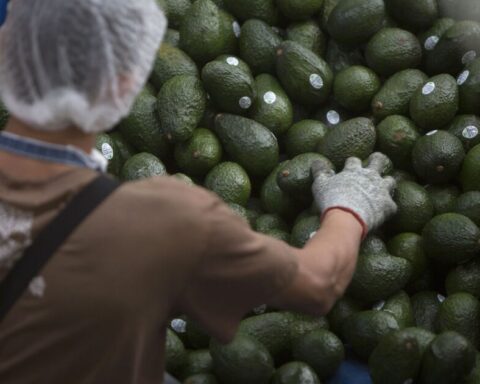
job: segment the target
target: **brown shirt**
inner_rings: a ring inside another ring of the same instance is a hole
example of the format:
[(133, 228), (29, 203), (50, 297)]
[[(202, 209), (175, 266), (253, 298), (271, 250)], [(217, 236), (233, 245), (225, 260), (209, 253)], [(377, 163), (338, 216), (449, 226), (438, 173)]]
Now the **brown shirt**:
[[(281, 242), (251, 231), (246, 223), (210, 192), (186, 185), (171, 178), (163, 177), (123, 185), (80, 225), (42, 271), (0, 325), (0, 383), (5, 384), (111, 384), (158, 384), (162, 382), (164, 363), (165, 328), (169, 318), (181, 312), (196, 320), (215, 337), (226, 340), (244, 314), (288, 286), (296, 274), (297, 262), (289, 247)], [(96, 176), (94, 171), (75, 169), (51, 180), (34, 183), (12, 179), (0, 174), (0, 280), (44, 226), (55, 216), (76, 193)]]

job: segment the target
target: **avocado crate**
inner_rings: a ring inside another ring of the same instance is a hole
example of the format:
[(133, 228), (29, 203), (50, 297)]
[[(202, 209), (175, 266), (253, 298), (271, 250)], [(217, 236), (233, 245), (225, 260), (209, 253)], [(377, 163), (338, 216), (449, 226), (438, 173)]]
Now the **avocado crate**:
[(180, 381), (191, 384), (300, 384), (304, 383), (447, 384), (480, 384), (480, 116), (480, 0), (157, 0), (169, 17), (169, 28), (148, 82), (129, 115), (112, 133), (98, 135), (97, 146), (109, 161), (109, 172), (125, 181), (170, 174), (186, 184), (202, 186), (216, 193), (255, 230), (302, 248), (319, 226), (319, 215), (313, 203), (311, 165), (316, 160), (339, 173), (348, 157), (366, 158), (376, 150), (386, 154), (392, 162), (382, 171), (398, 181), (394, 196), (399, 212), (364, 241), (351, 286), (326, 317), (317, 318), (263, 306), (253, 309), (241, 323), (236, 338), (226, 346), (213, 341), (191, 318), (183, 317), (173, 320), (167, 336), (167, 370)]

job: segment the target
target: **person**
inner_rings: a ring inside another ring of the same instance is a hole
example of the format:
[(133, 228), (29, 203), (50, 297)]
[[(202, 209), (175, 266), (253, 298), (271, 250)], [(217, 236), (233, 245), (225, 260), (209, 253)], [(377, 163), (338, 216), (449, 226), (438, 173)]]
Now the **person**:
[[(317, 316), (326, 314), (346, 289), (352, 277), (361, 240), (396, 210), (391, 195), (396, 182), (379, 174), (388, 160), (382, 154), (372, 154), (365, 168), (357, 158), (348, 159), (344, 170), (336, 174), (316, 164), (313, 169), (314, 180), (313, 193), (322, 218), (320, 228), (303, 249), (296, 249), (280, 241), (255, 232), (211, 192), (187, 185), (170, 177), (159, 177), (121, 184), (81, 221), (29, 283), (0, 323), (0, 380), (2, 384), (75, 383), (88, 384), (123, 383), (134, 384), (161, 383), (163, 379), (166, 327), (171, 317), (183, 314), (194, 320), (213, 337), (224, 343), (231, 341), (242, 317), (254, 307), (265, 304), (276, 308), (294, 310)], [(0, 139), (0, 282), (17, 279), (13, 272), (46, 229), (105, 168), (104, 160), (93, 148), (96, 133), (109, 130), (128, 113), (136, 96), (145, 84), (166, 28), (166, 19), (153, 0), (23, 0), (13, 2), (7, 19), (0, 33), (0, 93), (11, 117)]]

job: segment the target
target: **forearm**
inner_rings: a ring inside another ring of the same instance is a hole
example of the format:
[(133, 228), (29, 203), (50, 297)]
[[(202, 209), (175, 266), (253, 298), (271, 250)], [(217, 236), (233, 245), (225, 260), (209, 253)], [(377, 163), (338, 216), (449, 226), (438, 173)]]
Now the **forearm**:
[(363, 229), (358, 220), (352, 214), (337, 210), (333, 210), (325, 216), (320, 229), (316, 234), (306, 245), (302, 250), (294, 250), (298, 257), (299, 270), (296, 278), (292, 285), (272, 300), (269, 304), (281, 308), (298, 310), (318, 315), (328, 312), (338, 298), (342, 296), (350, 281), (354, 272)]

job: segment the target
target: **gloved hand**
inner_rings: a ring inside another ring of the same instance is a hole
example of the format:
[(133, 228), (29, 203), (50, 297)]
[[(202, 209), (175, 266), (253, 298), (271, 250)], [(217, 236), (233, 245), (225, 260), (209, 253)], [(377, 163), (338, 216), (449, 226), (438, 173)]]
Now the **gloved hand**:
[(371, 230), (379, 226), (388, 218), (396, 212), (397, 206), (391, 197), (397, 182), (391, 177), (382, 178), (381, 173), (389, 161), (387, 157), (380, 153), (374, 153), (369, 157), (367, 166), (364, 168), (360, 159), (353, 157), (347, 160), (343, 171), (337, 174), (324, 166), (321, 162), (315, 162), (312, 167), (314, 182), (312, 189), (316, 203), (323, 216), (331, 209), (338, 208), (351, 213), (360, 221), (364, 229), (364, 237)]

